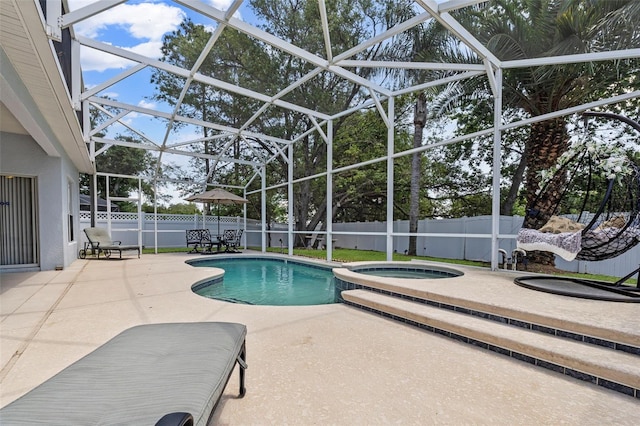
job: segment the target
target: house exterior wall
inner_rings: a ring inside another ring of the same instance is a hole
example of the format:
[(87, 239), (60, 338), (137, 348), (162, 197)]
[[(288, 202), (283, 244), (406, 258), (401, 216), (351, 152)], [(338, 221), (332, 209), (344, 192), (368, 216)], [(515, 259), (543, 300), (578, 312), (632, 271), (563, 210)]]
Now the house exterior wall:
[[(38, 254), (40, 270), (50, 270), (67, 267), (78, 257), (80, 228), (79, 215), (79, 169), (66, 151), (62, 141), (58, 138), (24, 82), (22, 76), (18, 73), (2, 48), (0, 48), (1, 66), (0, 70), (2, 78), (11, 89), (13, 97), (19, 100), (3, 99), (3, 103), (11, 111), (16, 104), (29, 113), (31, 123), (51, 145), (49, 153), (30, 135), (2, 132), (0, 126), (0, 172), (4, 175), (13, 175), (29, 177), (35, 177), (37, 182)], [(70, 234), (74, 237), (74, 241), (69, 241)], [(73, 219), (70, 225), (69, 212)], [(13, 265), (2, 270), (13, 269)], [(73, 232), (68, 232), (71, 225)]]
[[(77, 197), (79, 181), (79, 173), (70, 161), (62, 157), (49, 157), (30, 136), (3, 132), (0, 135), (0, 170), (2, 174), (29, 177), (35, 177), (37, 181), (37, 214), (39, 226), (39, 234), (38, 241), (40, 270), (52, 270), (58, 267), (67, 267), (77, 258), (79, 227), (79, 202), (72, 200), (69, 204), (69, 195), (68, 185), (71, 184), (73, 196)], [(68, 207), (71, 203), (72, 208), (73, 222), (75, 241), (68, 241), (69, 230)]]

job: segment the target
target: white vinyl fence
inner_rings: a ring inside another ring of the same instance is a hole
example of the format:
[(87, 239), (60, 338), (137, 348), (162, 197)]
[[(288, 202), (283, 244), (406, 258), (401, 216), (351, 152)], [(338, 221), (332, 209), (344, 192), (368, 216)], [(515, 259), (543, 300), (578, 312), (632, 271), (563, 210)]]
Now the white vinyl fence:
[[(417, 255), (451, 259), (459, 259), (491, 262), (491, 237), (477, 237), (478, 234), (491, 235), (491, 215), (437, 220), (426, 219), (419, 222), (418, 233), (476, 235), (476, 237), (452, 237), (422, 236), (417, 237)], [(243, 229), (242, 217), (226, 217), (208, 216), (196, 215), (157, 214), (157, 225), (153, 214), (143, 213), (141, 235), (142, 246), (155, 247), (154, 230), (157, 226), (157, 247), (182, 247), (186, 245), (185, 230), (206, 228), (216, 235), (219, 224), (220, 233), (226, 229)], [(386, 252), (386, 222), (333, 223), (333, 247), (372, 250)], [(613, 276), (623, 276), (640, 265), (640, 244), (633, 249), (615, 259), (599, 262), (576, 261), (567, 262), (557, 256), (556, 265), (559, 269), (574, 272), (601, 274)], [(98, 212), (97, 226), (109, 228), (113, 238), (125, 244), (138, 244), (138, 217), (136, 213), (113, 212), (109, 222), (106, 212)], [(514, 237), (522, 225), (523, 218), (516, 216), (500, 216), (499, 235), (508, 236), (499, 240), (499, 247), (510, 257), (516, 246)], [(281, 247), (286, 253), (287, 243), (287, 224), (271, 224), (268, 230), (267, 243), (269, 247)], [(261, 247), (261, 221), (248, 220), (243, 239), (243, 247)], [(400, 253), (408, 251), (409, 236), (393, 236), (394, 251)], [(317, 238), (323, 246), (324, 233), (296, 234), (297, 239), (309, 236), (306, 240), (311, 246)], [(408, 233), (409, 221), (395, 221), (393, 233)], [(90, 214), (82, 211), (80, 219), (81, 229), (90, 226)], [(86, 236), (82, 232), (81, 243), (86, 242)], [(378, 233), (381, 235), (364, 235), (367, 233)]]

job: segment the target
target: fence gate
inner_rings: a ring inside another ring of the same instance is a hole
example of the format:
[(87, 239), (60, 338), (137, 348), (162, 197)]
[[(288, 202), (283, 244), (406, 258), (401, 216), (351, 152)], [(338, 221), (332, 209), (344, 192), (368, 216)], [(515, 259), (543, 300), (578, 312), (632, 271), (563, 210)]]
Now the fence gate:
[(37, 183), (35, 178), (0, 175), (0, 267), (17, 265), (32, 266), (38, 266), (38, 235), (37, 206)]

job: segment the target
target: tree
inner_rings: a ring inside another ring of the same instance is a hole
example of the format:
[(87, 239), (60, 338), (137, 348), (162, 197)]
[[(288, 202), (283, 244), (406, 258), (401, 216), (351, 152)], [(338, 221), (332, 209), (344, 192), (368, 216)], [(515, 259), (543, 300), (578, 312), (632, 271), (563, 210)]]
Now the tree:
[[(409, 7), (410, 1), (393, 2), (362, 0), (329, 0), (326, 4), (329, 26), (330, 48), (334, 55), (347, 51), (367, 39), (395, 25), (399, 15), (398, 11)], [(256, 15), (264, 22), (263, 29), (284, 39), (320, 57), (327, 57), (327, 47), (322, 32), (320, 11), (317, 3), (279, 0), (255, 0), (250, 2)], [(363, 94), (359, 85), (333, 73), (322, 71), (315, 77), (287, 93), (283, 100), (331, 115), (346, 109), (363, 98)], [(299, 231), (309, 231), (326, 227), (326, 222), (332, 218), (326, 218), (326, 181), (322, 178), (310, 180), (302, 180), (294, 186), (294, 207), (295, 229)], [(269, 48), (269, 60), (266, 64), (269, 74), (267, 92), (273, 88), (274, 94), (308, 75), (317, 66), (277, 48)], [(253, 123), (250, 128), (289, 140), (316, 128), (313, 120), (306, 114), (295, 111), (271, 108), (263, 113), (263, 119)], [(312, 132), (294, 144), (295, 179), (314, 175), (326, 170), (326, 143), (318, 134)], [(288, 180), (286, 162), (278, 160), (270, 164), (268, 176), (278, 183)], [(351, 56), (356, 60), (373, 60), (384, 52), (380, 43)], [(251, 62), (254, 58), (241, 58), (242, 70), (248, 75), (255, 73), (245, 61)], [(352, 71), (363, 77), (371, 76), (376, 70), (366, 67)], [(338, 135), (346, 117), (334, 121), (334, 135)], [(296, 244), (303, 245), (305, 239), (299, 238)], [(266, 142), (262, 141), (260, 146), (267, 146)]]
[[(611, 2), (603, 0), (584, 1), (572, 0), (498, 0), (458, 11), (454, 14), (499, 60), (512, 60), (603, 51), (622, 46), (637, 47), (639, 34), (632, 18), (640, 15), (640, 9), (637, 2), (626, 0)], [(640, 84), (636, 76), (639, 68), (637, 60), (626, 60), (505, 69), (503, 75), (503, 101), (506, 110), (520, 111), (526, 116), (536, 116), (585, 103), (613, 94), (618, 94), (636, 87)], [(566, 119), (561, 117), (530, 125), (520, 162), (514, 170), (511, 189), (506, 201), (513, 202), (520, 179), (519, 173), (524, 173), (525, 197), (530, 204), (539, 188), (540, 172), (553, 166), (560, 155), (567, 150), (569, 142)], [(490, 92), (485, 79), (473, 79), (448, 87), (441, 99), (444, 106), (449, 108), (489, 98)], [(438, 43), (437, 54), (448, 60), (462, 56), (457, 46), (449, 36), (449, 42)], [(561, 193), (562, 181), (557, 181), (558, 187), (548, 191), (544, 204), (554, 205)], [(433, 57), (435, 53), (417, 48), (416, 57)], [(527, 226), (539, 227), (542, 223), (531, 223), (533, 219), (527, 218)], [(432, 38), (424, 46), (433, 47)], [(445, 32), (434, 31), (439, 35)]]
[[(409, 232), (415, 234), (418, 230), (419, 208), (419, 197), (420, 177), (421, 169), (420, 165), (421, 153), (412, 153), (411, 180), (410, 201), (409, 228)], [(420, 93), (416, 100), (414, 112), (414, 128), (413, 147), (416, 148), (422, 146), (423, 132), (427, 117), (427, 98), (424, 93)], [(409, 241), (408, 255), (416, 255), (417, 236), (411, 235)]]
[[(333, 212), (334, 220), (339, 222), (372, 221), (386, 221), (386, 210), (383, 205), (386, 200), (387, 169), (385, 160), (370, 165), (345, 171), (334, 176), (333, 197)], [(372, 109), (355, 113), (347, 118), (334, 139), (334, 148), (335, 168), (338, 168), (384, 156), (387, 150), (387, 128), (376, 110)], [(394, 196), (394, 216), (404, 219), (408, 217), (409, 199), (402, 194), (408, 194), (410, 175), (410, 158), (406, 156), (395, 160), (394, 173), (395, 194), (401, 196)], [(402, 126), (397, 126), (394, 138), (396, 147), (400, 150), (410, 149), (410, 136)]]
[[(531, 0), (505, 1), (497, 1), (495, 7), (482, 9), (473, 31), (500, 60), (509, 60), (568, 54), (588, 53), (611, 48), (622, 40), (616, 33), (616, 27), (604, 27), (608, 13), (620, 13), (634, 4), (629, 1), (605, 2), (598, 0), (583, 2), (572, 0), (557, 0), (535, 1)], [(622, 62), (606, 62), (583, 64), (567, 64), (506, 70), (504, 76), (504, 100), (509, 107), (520, 109), (531, 117), (582, 104), (610, 94), (618, 94), (638, 84), (635, 78), (638, 68), (636, 61)], [(526, 142), (524, 156), (526, 165), (525, 186), (526, 198), (530, 203), (539, 189), (539, 172), (553, 166), (559, 157), (568, 147), (569, 139), (566, 118), (558, 118), (533, 124)], [(557, 201), (554, 195), (549, 195), (548, 203), (553, 204)], [(561, 194), (561, 191), (550, 191), (551, 194)], [(638, 34), (634, 27), (631, 32)]]
[[(143, 149), (134, 149), (127, 147), (113, 145), (105, 152), (96, 157), (96, 170), (103, 173), (135, 176), (150, 175), (155, 162), (153, 156), (147, 151)], [(96, 192), (99, 198), (107, 199), (107, 197), (128, 197), (134, 192), (138, 192), (138, 180), (124, 177), (109, 177), (109, 191), (107, 195), (107, 184), (106, 179), (98, 178)], [(89, 194), (91, 175), (82, 175), (80, 182), (80, 193)], [(142, 181), (142, 191), (148, 198), (153, 198), (154, 192), (148, 181)], [(121, 211), (137, 211), (137, 206), (129, 202), (118, 202)], [(116, 139), (132, 142), (131, 138), (120, 136)]]
[[(270, 63), (267, 53), (261, 44), (246, 35), (228, 27), (220, 36), (211, 51), (207, 52), (206, 47), (214, 34), (204, 26), (186, 19), (177, 30), (163, 38), (162, 55), (161, 60), (195, 72), (250, 89), (268, 91), (267, 76), (276, 74)], [(158, 69), (152, 74), (151, 83), (156, 85), (157, 92), (154, 99), (166, 102), (175, 107), (179, 104), (178, 113), (183, 116), (226, 126), (238, 127), (250, 118), (254, 111), (261, 106), (258, 101), (245, 98), (239, 99), (223, 90), (218, 90), (196, 80), (188, 82), (186, 78)], [(214, 162), (214, 154), (222, 153), (229, 142), (229, 138), (209, 139), (221, 132), (204, 125), (201, 129), (203, 141), (192, 144), (188, 149), (205, 155), (204, 161), (199, 157), (192, 157), (192, 170), (187, 172), (207, 176), (208, 183), (213, 183), (215, 172), (227, 173), (226, 166)], [(232, 141), (234, 146), (233, 156), (239, 159), (238, 141)], [(185, 192), (193, 192), (194, 186), (183, 186)], [(237, 175), (240, 171), (234, 166), (231, 170)], [(210, 205), (206, 204), (206, 212), (210, 214)], [(199, 57), (205, 52), (204, 59)], [(260, 126), (259, 119), (255, 126)], [(180, 123), (173, 124), (180, 128)], [(222, 183), (219, 178), (215, 183)]]
[[(163, 206), (156, 206), (156, 209), (159, 214), (172, 214), (193, 215), (201, 213), (198, 207), (195, 203), (180, 203), (176, 204), (171, 204), (167, 207)], [(142, 205), (142, 211), (146, 213), (154, 213), (154, 206), (150, 204), (146, 203)]]
[[(458, 145), (441, 147), (437, 149), (412, 154), (412, 176), (410, 184), (411, 207), (409, 215), (409, 233), (418, 233), (418, 219), (426, 217), (448, 217), (453, 214), (475, 215), (487, 209), (477, 207), (480, 200), (490, 207), (490, 200), (486, 195), (484, 179), (479, 170), (480, 166), (474, 163), (468, 155), (474, 152), (472, 142), (465, 142), (462, 148)], [(423, 24), (399, 35), (399, 42), (388, 47), (387, 56), (408, 61), (415, 60), (427, 62), (472, 62), (476, 60), (467, 51), (454, 49), (450, 34), (434, 20), (429, 20)], [(442, 134), (444, 114), (438, 112), (452, 110), (451, 105), (437, 105), (437, 101), (448, 99), (444, 96), (438, 97), (442, 89), (438, 88), (429, 88), (418, 94), (413, 113), (414, 131), (414, 148), (422, 147), (425, 129), (428, 125), (435, 132), (429, 132), (430, 143), (439, 142), (443, 139), (437, 135)], [(454, 75), (455, 73), (447, 71), (423, 71), (417, 69), (400, 72), (395, 76), (399, 82), (417, 84)], [(415, 255), (417, 236), (410, 236), (408, 253)], [(427, 191), (417, 191), (423, 186), (427, 186)], [(446, 89), (456, 89), (455, 84)]]
[[(520, 127), (501, 132), (501, 169), (500, 214), (508, 216), (515, 214), (524, 215), (524, 206), (526, 201), (520, 188), (523, 181), (527, 157), (524, 153), (526, 149), (525, 143), (529, 133), (525, 127)], [(479, 99), (463, 108), (458, 108), (450, 116), (457, 124), (456, 134), (461, 135), (473, 133), (491, 127), (493, 123), (493, 113), (490, 99)], [(475, 174), (482, 172), (482, 167), (493, 164), (493, 135), (488, 135), (444, 148), (458, 159), (464, 158), (467, 162), (469, 168), (473, 170)], [(512, 108), (503, 110), (503, 121), (507, 123), (523, 119), (523, 112)], [(486, 206), (479, 210), (491, 213), (491, 200), (489, 199)], [(491, 186), (491, 182), (487, 179), (487, 191)], [(473, 149), (474, 145), (479, 148)]]
[[(495, 8), (484, 8), (473, 31), (500, 60), (520, 59), (567, 54), (587, 53), (611, 48), (621, 40), (622, 27), (604, 26), (609, 13), (618, 13), (634, 5), (630, 1), (605, 2), (596, 0), (589, 2), (550, 0), (544, 1), (521, 0), (512, 2), (498, 1)], [(583, 64), (567, 64), (506, 70), (504, 77), (504, 100), (507, 105), (522, 110), (530, 116), (534, 116), (582, 104), (610, 94), (617, 94), (639, 84), (637, 80), (638, 63), (633, 61), (623, 62), (606, 62)], [(562, 117), (532, 124), (523, 157), (526, 166), (525, 179), (525, 196), (529, 204), (535, 199), (539, 188), (541, 171), (553, 167), (562, 153), (570, 146), (566, 119)], [(544, 200), (538, 199), (540, 209), (557, 204), (565, 183), (557, 179), (555, 187), (548, 189)], [(525, 226), (537, 228), (546, 222), (545, 218), (536, 219), (526, 216)], [(638, 34), (637, 30), (624, 25), (633, 33)]]

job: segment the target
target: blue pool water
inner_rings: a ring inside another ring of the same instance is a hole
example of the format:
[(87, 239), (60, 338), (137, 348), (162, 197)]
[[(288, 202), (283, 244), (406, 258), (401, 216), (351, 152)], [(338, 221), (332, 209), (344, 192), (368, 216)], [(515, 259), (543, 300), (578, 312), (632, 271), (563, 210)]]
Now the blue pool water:
[(279, 259), (245, 258), (236, 258), (232, 259), (210, 259), (191, 262), (192, 266), (203, 266), (220, 268), (226, 270), (222, 280), (215, 280), (195, 285), (192, 291), (202, 296), (237, 303), (284, 306), (314, 305), (336, 303), (334, 279), (332, 269)]

